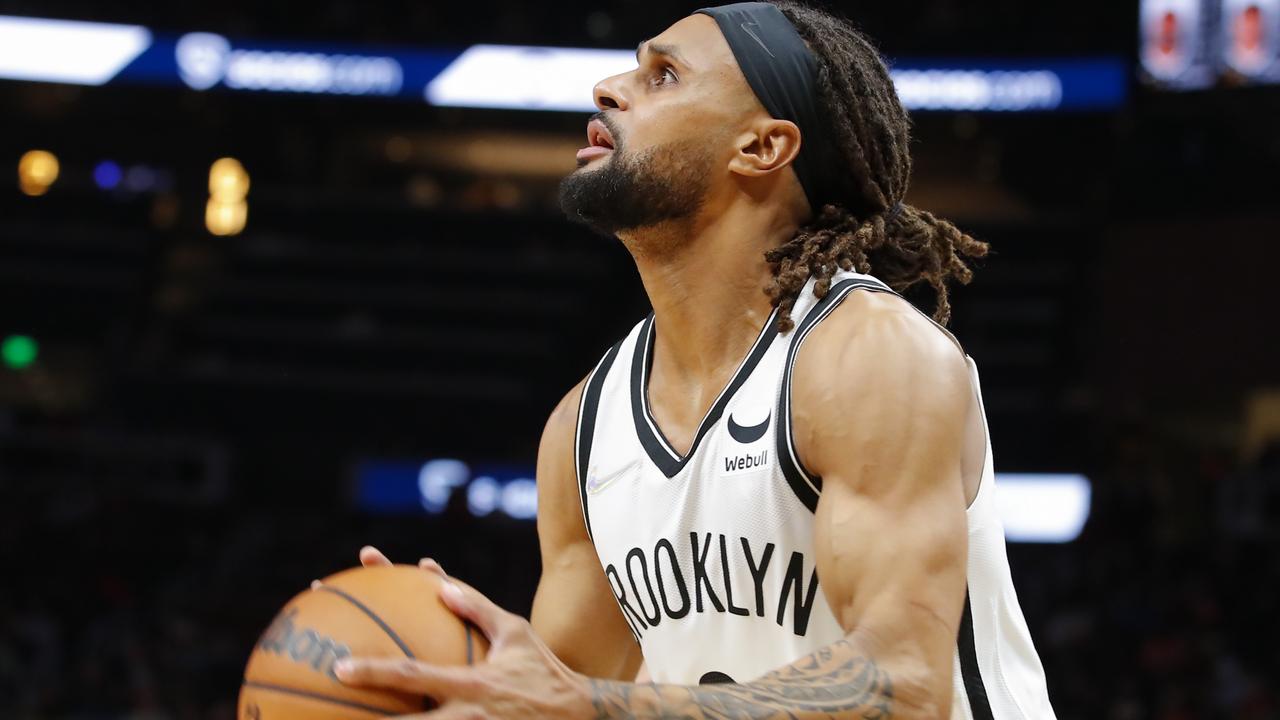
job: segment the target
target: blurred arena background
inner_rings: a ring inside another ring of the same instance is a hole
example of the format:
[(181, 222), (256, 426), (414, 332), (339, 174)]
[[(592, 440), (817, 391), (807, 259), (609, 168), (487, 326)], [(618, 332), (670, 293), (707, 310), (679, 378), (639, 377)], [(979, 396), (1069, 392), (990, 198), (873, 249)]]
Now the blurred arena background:
[[(532, 467), (541, 425), (556, 401), (648, 307), (626, 251), (561, 219), (555, 185), (574, 165), (595, 79), (627, 67), (633, 46), (700, 4), (655, 0), (448, 3), (385, 1), (167, 3), (3, 0), (0, 4), (0, 608), (0, 718), (231, 718), (244, 658), (274, 610), (311, 580), (355, 563), (357, 548), (371, 542), (403, 562), (429, 554), (512, 610), (527, 613), (538, 572)], [(879, 41), (916, 123), (914, 203), (953, 219), (996, 251), (955, 299), (954, 331), (983, 368), (998, 471), (1004, 474), (1014, 576), (1061, 718), (1279, 718), (1280, 339), (1274, 310), (1280, 254), (1280, 2), (1256, 0), (924, 0), (889, 3), (843, 0), (834, 4)]]

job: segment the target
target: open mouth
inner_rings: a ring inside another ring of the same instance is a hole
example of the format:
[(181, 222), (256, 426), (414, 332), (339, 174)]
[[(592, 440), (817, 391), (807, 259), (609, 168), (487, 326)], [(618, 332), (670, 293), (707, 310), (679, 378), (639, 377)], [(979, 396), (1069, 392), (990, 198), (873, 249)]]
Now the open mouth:
[(602, 147), (612, 150), (615, 146), (612, 136), (607, 127), (600, 119), (592, 119), (587, 126), (587, 133), (589, 146), (594, 147)]
[(587, 126), (588, 146), (581, 149), (577, 152), (577, 159), (580, 166), (611, 153), (614, 149), (615, 143), (611, 133), (602, 121), (598, 119), (592, 119)]

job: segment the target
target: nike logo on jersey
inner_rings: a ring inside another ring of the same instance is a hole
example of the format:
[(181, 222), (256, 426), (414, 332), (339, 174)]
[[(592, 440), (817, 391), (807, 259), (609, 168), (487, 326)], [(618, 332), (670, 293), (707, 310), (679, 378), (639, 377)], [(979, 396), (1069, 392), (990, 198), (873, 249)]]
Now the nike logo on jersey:
[(603, 477), (603, 479), (593, 467), (589, 472), (585, 485), (585, 489), (588, 495), (594, 495), (598, 494), (604, 490), (621, 476), (617, 473)]
[(728, 431), (730, 436), (736, 441), (743, 444), (750, 444), (762, 438), (767, 431), (771, 420), (771, 414), (767, 416), (762, 423), (752, 426), (742, 426), (735, 421), (731, 413), (728, 422)]
[(595, 496), (614, 486), (620, 481), (636, 477), (639, 466), (639, 459), (633, 459), (622, 462), (603, 460), (599, 464), (592, 462), (589, 466), (586, 479), (582, 485), (587, 495)]

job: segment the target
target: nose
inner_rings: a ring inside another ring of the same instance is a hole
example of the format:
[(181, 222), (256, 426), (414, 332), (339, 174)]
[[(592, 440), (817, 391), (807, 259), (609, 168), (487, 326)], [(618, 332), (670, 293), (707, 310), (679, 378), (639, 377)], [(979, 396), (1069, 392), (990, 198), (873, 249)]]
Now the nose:
[(615, 75), (598, 82), (593, 89), (593, 93), (595, 104), (599, 110), (604, 111), (610, 109), (626, 110), (629, 104), (623, 89), (623, 80), (626, 75)]

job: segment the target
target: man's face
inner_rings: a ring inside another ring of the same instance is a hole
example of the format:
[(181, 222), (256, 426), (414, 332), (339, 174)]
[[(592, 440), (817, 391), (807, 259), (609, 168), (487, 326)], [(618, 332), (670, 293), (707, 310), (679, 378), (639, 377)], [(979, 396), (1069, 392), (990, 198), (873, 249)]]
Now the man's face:
[(728, 178), (727, 163), (737, 150), (732, 140), (758, 105), (714, 19), (703, 15), (691, 15), (638, 47), (638, 69), (601, 81), (595, 88), (595, 101), (600, 110), (588, 125), (588, 146), (578, 153), (579, 168), (563, 180), (560, 190), (561, 205), (568, 216), (609, 235), (693, 218)]

